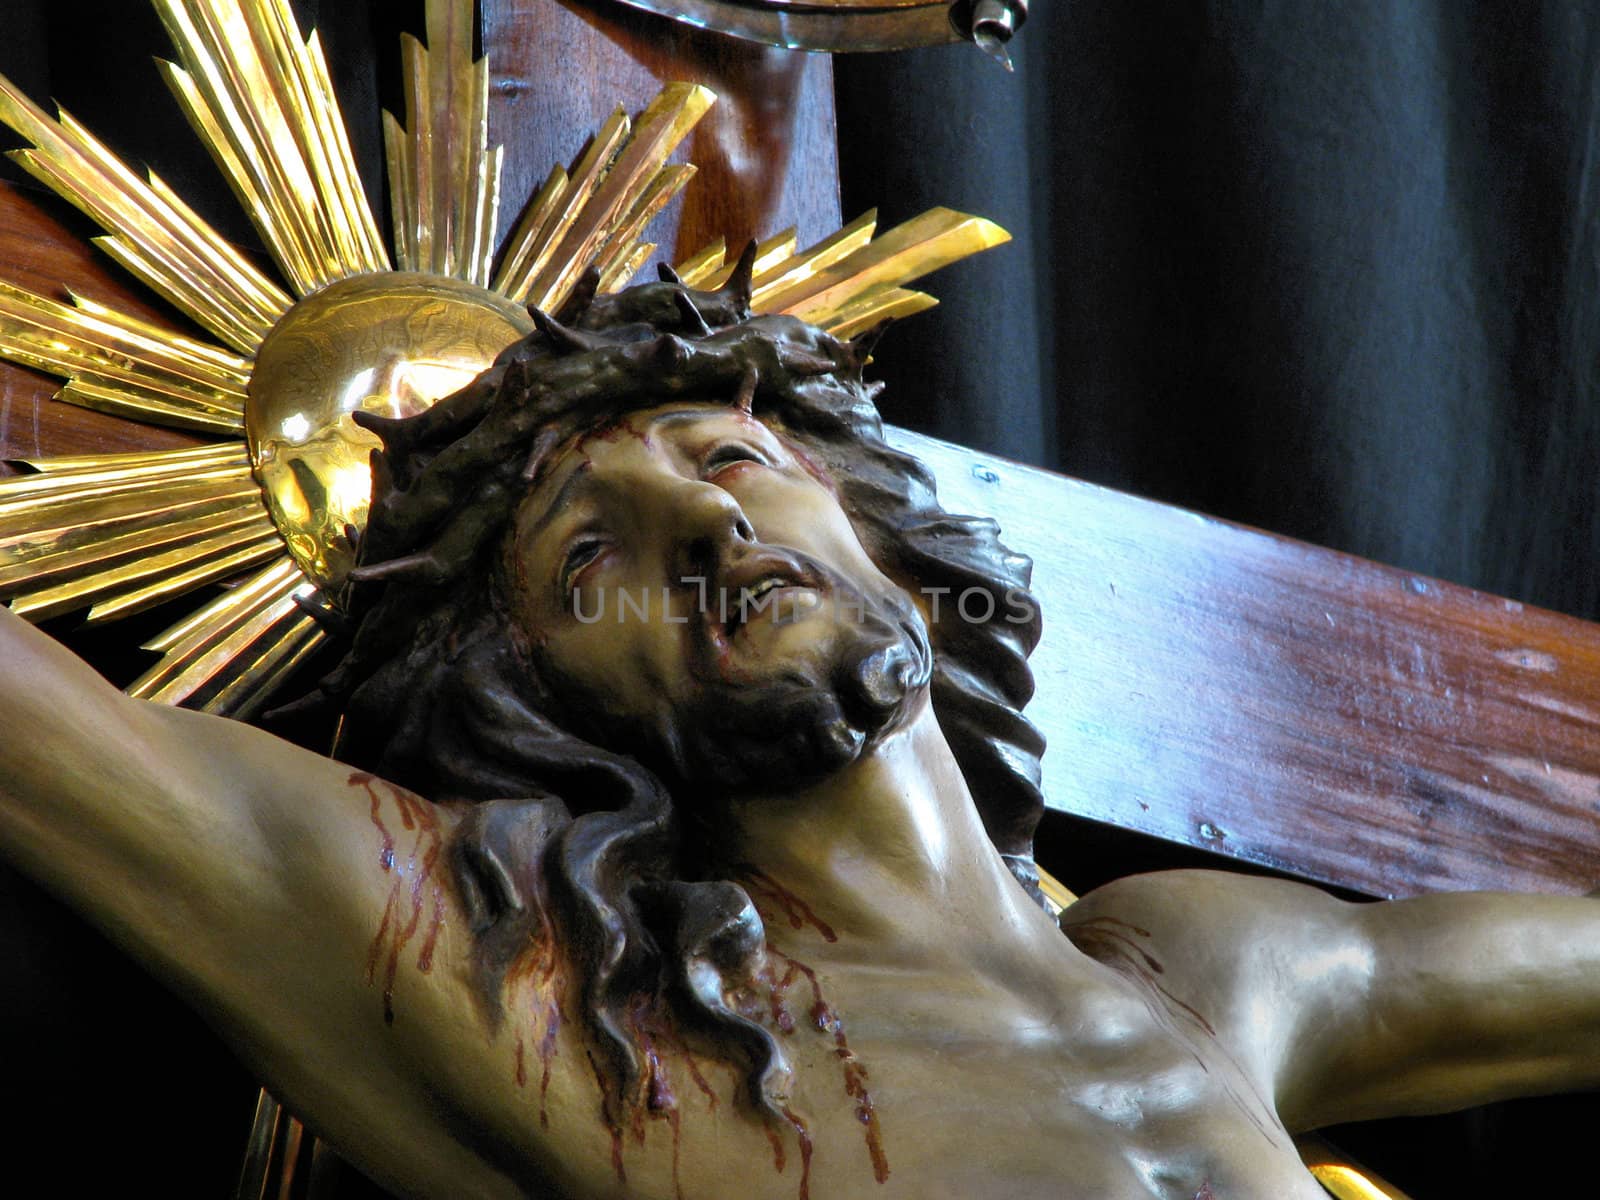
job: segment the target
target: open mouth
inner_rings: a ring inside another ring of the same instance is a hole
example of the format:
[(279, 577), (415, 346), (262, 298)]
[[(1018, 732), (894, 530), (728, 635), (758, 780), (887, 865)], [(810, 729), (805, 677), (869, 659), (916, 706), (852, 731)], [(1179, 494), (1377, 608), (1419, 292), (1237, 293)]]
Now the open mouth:
[(815, 598), (815, 591), (799, 581), (775, 575), (762, 580), (753, 587), (741, 589), (739, 595), (732, 600), (724, 627), (725, 636), (735, 638), (748, 624), (764, 615), (769, 615), (777, 623), (797, 619), (801, 611), (800, 597)]
[(703, 620), (714, 649), (724, 650), (748, 627), (765, 616), (779, 622), (797, 619), (803, 611), (814, 605), (821, 586), (820, 573), (787, 554), (760, 551), (730, 564), (717, 575), (715, 592), (707, 598)]

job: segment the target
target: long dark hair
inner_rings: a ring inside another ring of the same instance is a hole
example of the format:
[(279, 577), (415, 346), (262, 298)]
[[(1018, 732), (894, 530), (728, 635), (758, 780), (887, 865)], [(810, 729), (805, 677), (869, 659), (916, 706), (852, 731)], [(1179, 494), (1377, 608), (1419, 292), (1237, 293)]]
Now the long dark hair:
[[(516, 800), (514, 824), (542, 831), (541, 875), (551, 914), (582, 978), (585, 1015), (610, 1060), (614, 1100), (639, 1097), (642, 1052), (629, 1021), (630, 1006), (648, 994), (746, 1058), (753, 1101), (771, 1112), (784, 1068), (780, 1050), (765, 1028), (729, 1009), (724, 992), (749, 974), (765, 938), (746, 891), (729, 880), (710, 879), (679, 838), (683, 821), (662, 781), (632, 759), (580, 740), (559, 726), (553, 700), (528, 664), (498, 585), (497, 555), (529, 480), (554, 448), (581, 431), (679, 397), (745, 403), (833, 475), (841, 503), (871, 556), (887, 573), (917, 586), (989, 593), (993, 619), (931, 621), (933, 710), (970, 786), (989, 835), (1023, 885), (1037, 896), (1031, 839), (1042, 810), (1039, 734), (1020, 713), (1034, 686), (1025, 661), (1041, 633), (1037, 606), (1027, 592), (1031, 563), (1003, 547), (993, 521), (943, 512), (927, 469), (886, 444), (873, 399), (880, 387), (861, 378), (867, 349), (786, 317), (750, 316), (749, 255), (719, 292), (696, 292), (671, 279), (600, 298), (585, 287), (556, 320), (536, 313), (538, 328), (468, 387), (409, 420), (360, 419), (385, 442), (374, 458), (374, 499), (346, 606), (356, 628), (349, 651), (320, 688), (345, 714), (339, 757), (443, 802)], [(506, 826), (505, 805), (468, 826), (457, 856), (477, 881), (470, 889), (482, 933), (518, 901), (514, 884), (491, 885)]]

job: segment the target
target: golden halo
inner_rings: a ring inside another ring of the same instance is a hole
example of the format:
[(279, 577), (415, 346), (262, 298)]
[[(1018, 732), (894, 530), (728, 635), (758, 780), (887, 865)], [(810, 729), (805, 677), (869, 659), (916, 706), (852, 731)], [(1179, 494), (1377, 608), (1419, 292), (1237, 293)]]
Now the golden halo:
[[(67, 379), (56, 398), (138, 421), (214, 433), (216, 444), (176, 451), (29, 460), (34, 473), (0, 480), (0, 596), (32, 620), (88, 608), (88, 622), (107, 622), (225, 579), (237, 584), (146, 644), (162, 658), (127, 690), (133, 695), (235, 716), (250, 716), (323, 636), (295, 601), (338, 586), (350, 564), (345, 526), (362, 527), (371, 490), (365, 459), (371, 441), (348, 417), (358, 408), (394, 415), (416, 411), (458, 387), (531, 327), (525, 305), (556, 309), (586, 269), (599, 266), (602, 291), (623, 288), (656, 249), (641, 239), (648, 224), (689, 182), (695, 167), (667, 160), (716, 98), (700, 85), (670, 84), (634, 119), (618, 109), (569, 171), (555, 167), (500, 246), (495, 246), (503, 148), (487, 146), (488, 62), (471, 58), (473, 0), (427, 0), (426, 43), (402, 38), (406, 117), (384, 116), (394, 247), (386, 246), (360, 180), (317, 35), (302, 36), (286, 0), (153, 0), (178, 52), (161, 72), (257, 229), (282, 279), (271, 279), (228, 244), (155, 175), (137, 176), (64, 111), (54, 120), (0, 76), (0, 120), (31, 143), (12, 157), (107, 231), (95, 244), (216, 339), (203, 343), (77, 296), (64, 303), (0, 281), (0, 355)], [(800, 316), (843, 336), (936, 302), (901, 285), (1008, 237), (990, 222), (937, 208), (876, 238), (873, 212), (802, 252), (792, 229), (761, 243), (755, 271), (754, 308)], [(721, 241), (676, 265), (687, 284), (714, 287), (733, 270)]]

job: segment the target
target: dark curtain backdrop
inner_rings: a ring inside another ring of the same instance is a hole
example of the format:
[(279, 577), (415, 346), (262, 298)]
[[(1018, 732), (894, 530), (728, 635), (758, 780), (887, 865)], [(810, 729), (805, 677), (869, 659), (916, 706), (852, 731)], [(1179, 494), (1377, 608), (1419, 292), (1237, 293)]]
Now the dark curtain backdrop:
[(1474, 3), (1469, 0), (1246, 2), (1131, 0), (1036, 0), (1009, 78), (976, 53), (933, 49), (899, 57), (842, 59), (838, 71), (846, 212), (876, 202), (898, 214), (946, 202), (996, 216), (1021, 243), (937, 280), (947, 320), (905, 331), (882, 350), (892, 418), (1068, 473), (1590, 618), (1599, 616), (1600, 393), (1600, 9), (1590, 3)]
[[(838, 62), (845, 215), (877, 204), (888, 222), (940, 203), (991, 216), (1013, 231), (1015, 243), (934, 279), (944, 311), (906, 323), (880, 347), (889, 419), (1015, 458), (1583, 616), (1598, 617), (1599, 339), (1600, 10), (1592, 4), (1448, 0), (1224, 3), (1201, 0), (1034, 0), (1010, 76), (962, 46)], [(221, 1195), (231, 1182), (254, 1088), (193, 1019), (28, 885), (0, 873), (6, 1079), (15, 1117), (5, 1139), (14, 1162), (43, 1161), (68, 1194), (118, 1194), (162, 1160), (187, 1164), (183, 1187), (151, 1182), (163, 1194)], [(55, 95), (121, 152), (153, 165), (231, 238), (254, 238), (149, 66), (167, 41), (143, 0), (0, 0), (0, 68), (36, 97)], [(1428, 1170), (1403, 1179), (1419, 1197), (1480, 1195), (1489, 1180), (1534, 1195), (1542, 1190), (1509, 1150), (1524, 1130), (1572, 1120), (1570, 1108), (1525, 1105), (1451, 1123), (1409, 1126), (1399, 1140), (1425, 1144)], [(399, 26), (418, 27), (419, 2), (299, 3), (321, 28), (346, 105), (373, 114)], [(377, 120), (352, 118), (373, 195), (379, 194)]]

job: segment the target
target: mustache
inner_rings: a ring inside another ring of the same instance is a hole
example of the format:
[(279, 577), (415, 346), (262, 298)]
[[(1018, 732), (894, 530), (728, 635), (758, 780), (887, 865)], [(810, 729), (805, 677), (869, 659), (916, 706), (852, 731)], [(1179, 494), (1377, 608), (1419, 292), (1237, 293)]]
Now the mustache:
[(701, 674), (726, 675), (731, 642), (748, 618), (752, 605), (758, 613), (764, 606), (760, 596), (768, 587), (803, 587), (836, 597), (845, 585), (838, 575), (814, 557), (792, 548), (758, 543), (739, 548), (720, 547), (697, 566), (698, 573), (684, 578), (683, 585), (699, 584), (700, 592), (696, 611), (695, 668)]

